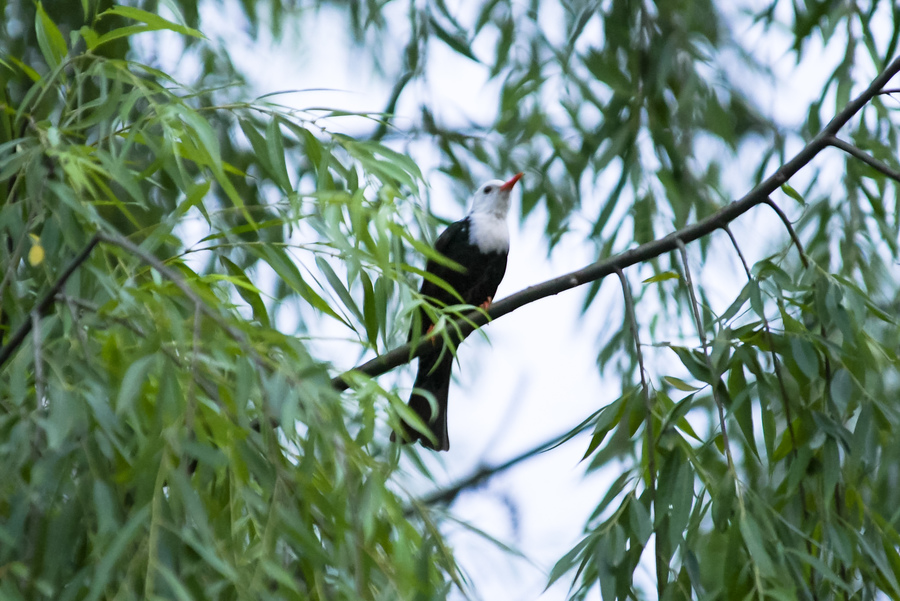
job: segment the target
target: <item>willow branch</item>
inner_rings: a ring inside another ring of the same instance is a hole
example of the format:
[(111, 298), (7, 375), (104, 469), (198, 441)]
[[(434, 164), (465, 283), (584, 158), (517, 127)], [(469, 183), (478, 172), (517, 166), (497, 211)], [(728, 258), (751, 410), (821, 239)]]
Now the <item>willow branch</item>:
[[(797, 452), (796, 437), (793, 424), (793, 420), (787, 391), (782, 372), (781, 363), (778, 358), (769, 322), (765, 315), (760, 315), (763, 325), (767, 344), (770, 350), (775, 375), (778, 382), (786, 418), (788, 432), (792, 445), (791, 454), (795, 457)], [(726, 227), (725, 230), (729, 237), (741, 262), (749, 283), (753, 280), (750, 269), (742, 252), (730, 228)]]
[[(486, 313), (473, 311), (456, 322), (464, 336), (492, 320), (497, 319), (527, 304), (603, 278), (621, 269), (649, 260), (676, 249), (678, 245), (692, 242), (726, 226), (753, 208), (761, 204), (824, 149), (829, 146), (839, 130), (865, 106), (900, 70), (900, 56), (875, 78), (867, 89), (849, 103), (801, 150), (766, 179), (740, 199), (729, 204), (703, 220), (672, 233), (663, 238), (649, 242), (614, 256), (600, 260), (583, 268), (530, 287), (494, 303)], [(354, 368), (332, 379), (333, 386), (339, 390), (348, 389), (351, 371), (374, 378), (408, 362), (425, 352), (430, 337), (413, 344), (403, 345)]]
[[(419, 499), (416, 503), (420, 505), (431, 505), (439, 503), (450, 503), (463, 491), (477, 486), (486, 480), (499, 473), (507, 470), (522, 462), (551, 449), (574, 436), (571, 429), (564, 433), (554, 437), (500, 464), (489, 466), (482, 465), (469, 475), (461, 479), (451, 486), (433, 492)], [(414, 514), (414, 507), (410, 507), (404, 512), (408, 516)]]
[(863, 162), (882, 174), (900, 183), (900, 173), (855, 146), (833, 135), (829, 141), (830, 145), (843, 151), (855, 158)]
[(763, 202), (772, 208), (774, 212), (778, 215), (789, 234), (793, 243), (797, 249), (804, 268), (809, 268), (809, 263), (804, 248), (790, 221), (787, 216), (779, 206), (768, 196)]
[[(634, 303), (630, 288), (624, 273), (621, 269), (616, 269), (616, 273), (621, 285), (625, 302), (626, 318), (630, 326), (635, 346), (646, 413), (646, 447), (649, 475), (649, 494), (654, 516), (658, 516), (659, 510), (656, 498), (656, 489), (655, 438), (653, 426), (653, 409), (648, 386), (646, 381), (644, 364), (638, 326), (634, 309)], [(668, 573), (668, 566), (663, 554), (660, 537), (655, 537), (655, 562), (657, 581), (660, 587), (667, 581)]]

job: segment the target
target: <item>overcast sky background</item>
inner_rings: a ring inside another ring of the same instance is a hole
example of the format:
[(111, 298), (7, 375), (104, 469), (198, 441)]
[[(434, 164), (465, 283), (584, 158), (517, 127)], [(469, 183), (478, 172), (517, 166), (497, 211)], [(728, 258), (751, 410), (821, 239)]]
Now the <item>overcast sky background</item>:
[[(602, 342), (595, 335), (608, 322), (619, 328), (623, 311), (621, 290), (616, 278), (606, 278), (598, 298), (583, 315), (584, 287), (524, 307), (486, 327), (490, 344), (476, 333), (462, 346), (450, 396), (449, 423), (451, 450), (444, 454), (420, 451), (440, 482), (450, 484), (482, 465), (500, 463), (569, 429), (620, 395), (619, 379), (602, 380), (594, 359)], [(586, 435), (494, 478), (481, 488), (463, 494), (449, 509), (453, 516), (521, 550), (527, 560), (511, 557), (463, 526), (446, 523), (449, 540), (476, 596), (488, 600), (564, 600), (570, 582), (567, 578), (543, 593), (552, 564), (579, 541), (586, 519), (619, 473), (615, 465), (586, 477), (580, 460), (590, 438)], [(361, 112), (378, 112), (385, 107), (391, 87), (353, 45), (342, 13), (329, 9), (307, 11), (278, 44), (264, 38), (254, 42), (245, 32), (240, 9), (234, 0), (206, 5), (202, 30), (215, 43), (227, 40), (229, 52), (259, 95), (286, 90), (327, 89), (281, 96), (279, 102), (297, 108), (320, 106)], [(743, 15), (742, 7), (760, 2), (720, 2), (736, 36), (778, 76), (775, 83), (749, 73), (745, 80), (764, 110), (787, 128), (802, 123), (810, 103), (820, 95), (825, 79), (844, 55), (844, 38), (837, 34), (827, 47), (807, 49), (808, 64), (795, 65), (789, 32), (765, 31)], [(444, 126), (491, 123), (501, 83), (488, 80), (488, 68), (431, 41), (426, 81), (411, 84), (400, 98), (396, 123), (401, 127), (417, 118), (423, 101)], [(577, 221), (548, 258), (543, 239), (545, 216), (540, 208), (522, 224), (518, 222), (520, 194), (516, 190), (510, 215), (511, 249), (506, 277), (498, 290), (497, 299), (596, 261), (594, 246), (583, 241), (592, 223)], [(721, 312), (744, 283), (743, 272), (725, 236), (713, 239), (715, 261), (701, 266), (693, 253), (692, 272), (712, 291), (712, 308)], [(444, 218), (459, 219), (466, 213), (447, 177), (436, 171), (439, 156), (427, 139), (411, 143), (400, 140), (392, 145), (414, 157), (429, 184), (432, 211)], [(773, 213), (756, 208), (732, 227), (750, 264), (783, 246), (786, 237)], [(406, 4), (394, 2), (385, 8), (399, 60), (407, 33)], [(189, 81), (195, 66), (181, 57), (177, 44), (164, 44), (160, 62)], [(562, 15), (555, 3), (543, 2), (541, 22), (551, 40), (562, 36)], [(360, 117), (329, 121), (329, 129), (367, 136), (375, 124)], [(668, 351), (647, 348), (650, 380), (680, 371), (665, 371)], [(605, 197), (612, 183), (602, 180), (583, 184), (587, 208)], [(410, 388), (414, 371), (409, 365), (379, 378), (382, 384)], [(461, 23), (471, 23), (478, 2), (448, 3)], [(489, 35), (480, 35), (473, 44), (475, 54), (489, 59), (495, 44)], [(595, 16), (582, 35), (582, 44), (602, 42), (600, 23)], [(358, 361), (336, 345), (330, 358), (337, 368), (349, 368)], [(736, 167), (729, 173), (738, 191), (749, 191), (751, 175)], [(403, 485), (425, 494), (433, 486), (410, 471)], [(766, 146), (741, 148), (747, 165), (755, 165)], [(633, 288), (653, 273), (635, 267), (626, 271)], [(652, 592), (652, 566), (647, 562), (638, 579)], [(637, 306), (638, 321), (655, 309), (650, 301)], [(799, 214), (793, 201), (776, 198), (790, 216)], [(787, 2), (781, 3), (781, 20), (790, 23)], [(809, 169), (796, 177), (796, 189), (809, 178)], [(512, 173), (482, 174), (482, 179), (511, 177)], [(525, 2), (513, 2), (514, 10), (526, 10)], [(713, 144), (707, 151), (711, 154), (721, 150)], [(541, 175), (527, 172), (524, 180)], [(642, 342), (652, 342), (644, 330)]]

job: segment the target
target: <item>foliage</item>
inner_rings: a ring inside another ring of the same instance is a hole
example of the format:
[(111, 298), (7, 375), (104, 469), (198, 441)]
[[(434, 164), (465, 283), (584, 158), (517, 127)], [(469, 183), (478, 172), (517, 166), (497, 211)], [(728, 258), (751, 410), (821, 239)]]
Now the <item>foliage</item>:
[[(42, 62), (8, 55), (2, 65), (12, 77), (3, 113), (2, 190), (4, 343), (22, 325), (34, 324), (31, 334), (2, 369), (0, 443), (4, 476), (0, 485), (0, 589), (4, 598), (335, 598), (408, 598), (442, 589), (458, 575), (433, 526), (404, 521), (402, 500), (386, 486), (396, 460), (370, 449), (378, 399), (395, 397), (364, 382), (351, 402), (332, 389), (326, 365), (312, 357), (305, 340), (274, 328), (285, 309), (301, 316), (298, 331), (312, 331), (333, 320), (367, 348), (378, 348), (394, 334), (389, 308), (396, 306), (396, 282), (406, 285), (407, 195), (416, 191), (421, 176), (412, 161), (379, 144), (328, 135), (312, 118), (263, 100), (217, 105), (215, 90), (187, 88), (159, 70), (108, 49), (110, 44), (148, 31), (164, 30), (203, 39), (199, 31), (137, 8), (113, 6), (63, 33), (39, 3), (34, 20)], [(99, 238), (100, 242), (76, 268), (46, 316), (31, 311), (81, 250)], [(297, 427), (273, 431), (268, 422), (298, 423)], [(118, 16), (122, 26), (104, 30), (102, 24)]]
[[(417, 303), (415, 255), (430, 252), (420, 240), (431, 225), (415, 206), (423, 175), (409, 158), (389, 145), (394, 139), (424, 137), (440, 149), (442, 170), (468, 188), (475, 172), (529, 170), (520, 217), (544, 217), (549, 250), (565, 235), (582, 235), (602, 259), (709, 217), (781, 166), (897, 54), (900, 14), (891, 3), (774, 2), (748, 15), (709, 2), (567, 1), (523, 5), (487, 0), (463, 16), (440, 0), (409, 5), (402, 65), (388, 59), (396, 25), (379, 3), (341, 3), (359, 47), (394, 78), (393, 93), (370, 138), (334, 135), (322, 124), (340, 115), (300, 112), (265, 98), (250, 101), (228, 53), (203, 37), (197, 3), (173, 2), (179, 14), (84, 0), (81, 14), (50, 4), (5, 4), (0, 127), (0, 228), (4, 235), (0, 305), (4, 360), (0, 380), (0, 593), (8, 598), (432, 598), (467, 588), (440, 531), (440, 514), (429, 512), (396, 487), (397, 452), (387, 444), (384, 423), (405, 410), (396, 392), (359, 373), (348, 377), (351, 391), (340, 395), (316, 341), (337, 331), (356, 357), (380, 352), (404, 342), (405, 314)], [(639, 598), (634, 573), (652, 564), (659, 598), (875, 598), (900, 596), (898, 346), (896, 263), (900, 225), (897, 103), (890, 95), (878, 95), (840, 133), (856, 156), (809, 163), (775, 200), (796, 217), (796, 242), (770, 231), (751, 241), (716, 232), (678, 253), (653, 257), (641, 272), (646, 278), (597, 351), (599, 368), (622, 377), (621, 395), (586, 419), (588, 472), (618, 460), (624, 469), (586, 524), (584, 537), (553, 567), (549, 581), (571, 581), (570, 597)], [(464, 129), (448, 126), (427, 106), (407, 131), (388, 120), (412, 82), (424, 79), (436, 43), (476, 62), (501, 85), (493, 122)], [(799, 64), (819, 45), (845, 48), (801, 126), (787, 126), (756, 104), (753, 84), (776, 78), (734, 29), (738, 21), (785, 42)], [(198, 80), (186, 86), (131, 48), (151, 31), (173, 36), (203, 65)], [(725, 273), (710, 244), (720, 237), (735, 250), (766, 243), (778, 248), (735, 275)], [(253, 2), (241, 5), (253, 36), (269, 25), (277, 36), (303, 15), (273, 0), (264, 19)], [(713, 277), (730, 291), (723, 307), (709, 298)], [(598, 301), (599, 279), (585, 293), (585, 309)], [(47, 313), (35, 310), (49, 293)]]

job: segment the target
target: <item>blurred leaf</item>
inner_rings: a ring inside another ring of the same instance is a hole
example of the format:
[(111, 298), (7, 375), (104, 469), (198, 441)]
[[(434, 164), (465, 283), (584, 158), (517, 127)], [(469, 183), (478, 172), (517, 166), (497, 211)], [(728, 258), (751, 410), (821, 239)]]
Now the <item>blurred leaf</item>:
[(429, 24), (432, 31), (436, 34), (438, 38), (449, 46), (454, 51), (472, 60), (477, 62), (478, 60), (470, 48), (469, 43), (462, 31), (451, 33), (446, 30), (442, 26), (434, 17), (429, 17)]
[(35, 22), (38, 43), (44, 58), (50, 68), (53, 69), (57, 68), (67, 55), (68, 49), (64, 37), (56, 25), (49, 17), (44, 9), (42, 2), (36, 2), (37, 18)]
[(680, 279), (680, 275), (672, 271), (667, 271), (643, 280), (643, 284), (656, 283), (673, 279)]
[(802, 205), (806, 205), (806, 202), (801, 194), (788, 184), (786, 183), (781, 186), (782, 191), (791, 198), (795, 200)]

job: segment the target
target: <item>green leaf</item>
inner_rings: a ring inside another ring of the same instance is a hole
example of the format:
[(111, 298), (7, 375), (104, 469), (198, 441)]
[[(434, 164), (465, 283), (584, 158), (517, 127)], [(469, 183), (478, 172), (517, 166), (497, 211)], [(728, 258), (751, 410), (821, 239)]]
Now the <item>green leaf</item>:
[(100, 554), (99, 560), (90, 582), (91, 586), (86, 597), (86, 601), (98, 601), (101, 597), (108, 584), (113, 576), (113, 570), (133, 540), (137, 538), (150, 516), (150, 503), (133, 512), (127, 523), (116, 534), (112, 542), (106, 548), (98, 550)]
[(703, 356), (700, 352), (677, 346), (668, 345), (676, 354), (694, 378), (700, 381), (708, 384), (712, 384), (712, 378)]
[(353, 314), (362, 324), (365, 320), (362, 313), (348, 290), (327, 261), (322, 256), (316, 256), (316, 263), (320, 270), (325, 275), (326, 279), (341, 301)]
[(735, 490), (735, 481), (731, 472), (727, 472), (719, 482), (718, 486), (712, 499), (713, 504), (712, 513), (713, 522), (717, 530), (724, 533), (727, 529), (733, 510), (733, 503), (736, 497)]
[(585, 549), (592, 541), (591, 537), (586, 537), (556, 562), (549, 575), (548, 579), (548, 583), (544, 590), (546, 591), (552, 585), (575, 566)]
[(130, 365), (123, 378), (115, 407), (117, 416), (132, 411), (134, 402), (143, 388), (150, 370), (153, 368), (157, 355), (155, 354), (150, 354), (139, 359)]
[(632, 498), (628, 505), (630, 526), (634, 534), (635, 538), (639, 545), (644, 546), (649, 539), (652, 533), (652, 525), (649, 512), (642, 502), (639, 500)]
[(603, 441), (611, 429), (619, 423), (628, 405), (628, 401), (632, 396), (634, 392), (629, 391), (599, 411), (591, 440), (582, 458), (583, 461), (594, 452)]
[(360, 277), (363, 285), (364, 299), (363, 311), (365, 320), (364, 321), (369, 343), (373, 348), (377, 349), (378, 327), (377, 314), (375, 302), (374, 288), (370, 279), (365, 272), (361, 272)]
[(472, 51), (466, 38), (462, 31), (452, 34), (444, 29), (438, 21), (433, 17), (429, 17), (429, 23), (433, 32), (452, 49), (458, 53), (474, 61), (479, 62), (477, 58)]
[(274, 179), (276, 177), (274, 168), (270, 160), (269, 149), (266, 140), (257, 130), (253, 122), (246, 119), (239, 119), (238, 124), (250, 143), (256, 158), (260, 163), (265, 171)]
[[(753, 517), (748, 514), (744, 514), (740, 521), (740, 530), (744, 543), (748, 550), (753, 561), (763, 575), (767, 577), (771, 577), (775, 576), (775, 568), (774, 564), (761, 535), (759, 527)], [(773, 548), (772, 545), (767, 548)]]
[(269, 163), (272, 166), (273, 176), (276, 182), (283, 190), (288, 192), (292, 190), (292, 187), (288, 173), (285, 158), (285, 153), (280, 126), (280, 119), (276, 117), (269, 121), (266, 132), (266, 140)]
[(232, 277), (237, 279), (238, 285), (234, 287), (242, 299), (249, 304), (253, 312), (253, 316), (263, 327), (270, 327), (269, 319), (266, 307), (261, 297), (261, 294), (258, 288), (254, 286), (243, 270), (222, 254), (217, 257)]
[(202, 39), (206, 39), (204, 35), (198, 30), (171, 22), (153, 13), (137, 8), (125, 6), (115, 6), (99, 14), (100, 18), (111, 15), (119, 16), (138, 21), (145, 24), (138, 26), (128, 26), (114, 29), (96, 39), (94, 45), (88, 47), (92, 50), (99, 46), (114, 40), (145, 32), (163, 30), (169, 30), (180, 34)]
[(819, 377), (819, 367), (818, 356), (814, 346), (806, 340), (798, 337), (792, 337), (791, 342), (792, 356), (806, 377), (813, 381)]
[(806, 203), (803, 197), (793, 188), (788, 184), (786, 183), (781, 186), (782, 191), (791, 198), (795, 200), (800, 204), (805, 206)]
[(667, 271), (646, 279), (641, 283), (647, 284), (660, 282), (673, 279), (680, 279), (680, 275), (673, 271)]
[(853, 398), (854, 385), (850, 375), (849, 371), (843, 368), (840, 368), (835, 371), (831, 386), (831, 392), (832, 398), (841, 416), (845, 415)]
[(305, 281), (296, 265), (283, 249), (269, 245), (251, 247), (253, 252), (260, 258), (266, 261), (271, 268), (281, 277), (283, 282), (296, 292), (315, 309), (338, 320), (348, 327), (352, 327), (345, 320), (332, 309), (329, 304), (308, 285)]
[(52, 69), (57, 68), (61, 63), (65, 57), (68, 51), (64, 37), (58, 28), (46, 13), (41, 2), (38, 2), (36, 7), (37, 11), (37, 17), (35, 24), (37, 40), (43, 56), (48, 65)]
[(694, 392), (700, 389), (689, 384), (678, 378), (670, 376), (664, 376), (663, 380), (671, 385), (675, 388), (682, 391), (689, 392)]

